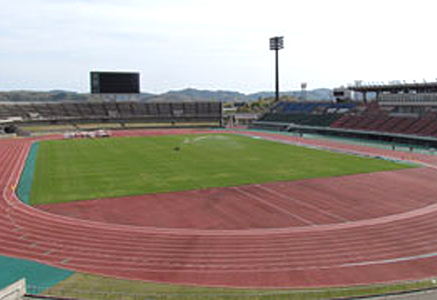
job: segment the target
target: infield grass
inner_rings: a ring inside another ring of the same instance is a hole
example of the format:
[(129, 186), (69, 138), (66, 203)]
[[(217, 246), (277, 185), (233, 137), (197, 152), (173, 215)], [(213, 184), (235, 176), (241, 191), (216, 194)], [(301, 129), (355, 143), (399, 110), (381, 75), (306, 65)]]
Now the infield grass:
[(193, 135), (130, 137), (102, 139), (86, 139), (43, 141), (40, 145), (37, 159), (33, 187), (31, 191), (31, 205), (110, 197), (113, 197), (216, 187), (232, 186), (289, 180), (346, 175), (371, 172), (404, 169), (412, 166), (379, 159), (368, 158), (306, 148), (239, 135), (223, 134), (209, 134), (205, 135)]

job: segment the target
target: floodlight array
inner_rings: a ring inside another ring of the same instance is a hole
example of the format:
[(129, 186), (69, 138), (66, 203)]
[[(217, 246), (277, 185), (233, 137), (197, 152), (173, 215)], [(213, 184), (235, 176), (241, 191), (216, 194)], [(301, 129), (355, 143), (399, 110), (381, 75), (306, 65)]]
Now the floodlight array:
[(270, 50), (280, 50), (284, 48), (284, 37), (272, 37), (274, 38), (270, 38)]

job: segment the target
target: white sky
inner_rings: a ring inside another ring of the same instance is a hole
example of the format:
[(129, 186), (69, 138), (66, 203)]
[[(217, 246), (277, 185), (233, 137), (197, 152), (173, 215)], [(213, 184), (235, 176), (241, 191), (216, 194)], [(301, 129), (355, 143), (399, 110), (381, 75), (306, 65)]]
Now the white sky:
[(268, 50), (268, 38), (278, 35), (284, 35), (285, 47), (280, 54), (281, 90), (300, 89), (300, 82), (308, 82), (308, 88), (333, 87), (353, 82), (358, 79), (371, 82), (397, 80), (435, 81), (437, 77), (437, 1), (341, 0), (273, 0), (267, 1), (247, 0), (64, 0), (0, 0), (0, 90), (31, 89), (37, 90), (64, 89), (82, 92), (89, 92), (89, 71), (94, 70), (140, 71), (141, 75), (141, 91), (157, 93), (186, 88), (235, 90), (247, 93), (274, 89), (274, 53)]

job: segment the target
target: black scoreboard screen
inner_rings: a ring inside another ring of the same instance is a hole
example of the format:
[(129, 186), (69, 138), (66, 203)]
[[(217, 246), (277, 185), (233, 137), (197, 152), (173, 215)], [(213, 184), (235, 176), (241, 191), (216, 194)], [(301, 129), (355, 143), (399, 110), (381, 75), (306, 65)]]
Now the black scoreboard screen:
[(91, 94), (125, 94), (140, 93), (140, 84), (139, 73), (117, 72), (90, 72), (91, 88)]

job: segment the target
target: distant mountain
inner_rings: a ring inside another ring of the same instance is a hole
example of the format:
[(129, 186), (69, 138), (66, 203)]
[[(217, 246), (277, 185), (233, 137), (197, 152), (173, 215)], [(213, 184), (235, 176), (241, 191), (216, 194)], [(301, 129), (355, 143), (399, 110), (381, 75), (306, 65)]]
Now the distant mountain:
[(149, 101), (212, 101), (221, 101), (225, 102), (236, 101), (246, 101), (248, 100), (246, 95), (238, 92), (230, 91), (221, 91), (199, 90), (190, 88), (178, 91), (170, 91), (166, 93), (150, 98)]
[[(306, 100), (311, 101), (331, 100), (332, 98), (330, 89), (322, 88), (318, 89), (316, 89), (307, 91), (306, 94)], [(275, 97), (275, 93), (273, 92), (258, 92), (260, 93), (256, 93), (247, 95), (250, 101), (254, 100), (258, 100), (260, 98), (266, 98)], [(302, 92), (300, 91), (286, 91), (284, 92), (280, 92), (281, 97), (282, 96), (289, 96), (294, 97), (300, 99), (302, 98)]]
[[(142, 93), (131, 98), (143, 101), (212, 101), (235, 102), (240, 102), (253, 101), (262, 98), (274, 97), (274, 92), (262, 92), (250, 94), (244, 94), (239, 92), (218, 90), (219, 91), (189, 89), (175, 91), (170, 91), (166, 93), (157, 95), (149, 93)], [(68, 91), (55, 90), (46, 92), (24, 91), (0, 92), (0, 101), (18, 102), (55, 101), (95, 101), (102, 100), (102, 96), (95, 94), (84, 94)], [(330, 89), (314, 89), (306, 92), (306, 100), (311, 101), (329, 100), (332, 98)], [(288, 91), (281, 92), (281, 96), (290, 96), (301, 99), (301, 91)], [(118, 99), (129, 101), (130, 97), (119, 96)], [(103, 96), (107, 99), (111, 99), (111, 96)]]
[[(240, 102), (253, 101), (262, 98), (267, 98), (276, 96), (274, 92), (262, 92), (250, 94), (245, 94), (233, 91), (221, 91), (223, 90), (215, 91), (207, 90), (187, 89), (177, 91), (173, 91), (153, 97), (149, 98), (149, 101), (197, 101), (201, 100), (206, 101)], [(328, 100), (332, 99), (330, 89), (314, 89), (316, 90), (307, 91), (306, 96), (306, 100), (311, 101), (315, 101)], [(289, 91), (280, 93), (281, 96), (291, 96), (300, 99), (302, 95), (301, 91)]]
[[(15, 102), (45, 102), (68, 101), (97, 101), (102, 99), (101, 95), (91, 94), (85, 94), (68, 91), (56, 90), (46, 92), (32, 91), (22, 91), (0, 92), (0, 101)], [(144, 101), (156, 95), (147, 93), (142, 93), (138, 96), (141, 101)]]

